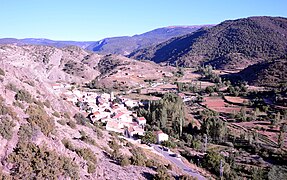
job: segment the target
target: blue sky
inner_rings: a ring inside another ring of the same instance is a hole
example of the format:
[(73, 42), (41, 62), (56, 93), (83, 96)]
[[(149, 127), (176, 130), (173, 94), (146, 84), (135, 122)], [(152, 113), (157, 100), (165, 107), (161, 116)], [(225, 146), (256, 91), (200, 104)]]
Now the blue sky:
[(265, 15), (268, 16), (280, 16), (287, 17), (287, 0), (183, 0), (88, 0), (0, 0), (0, 13), (1, 21), (0, 38), (45, 38), (57, 40), (78, 40), (76, 41), (99, 40), (108, 37), (139, 34), (153, 29), (166, 26), (180, 25), (216, 24), (225, 20), (253, 16)]

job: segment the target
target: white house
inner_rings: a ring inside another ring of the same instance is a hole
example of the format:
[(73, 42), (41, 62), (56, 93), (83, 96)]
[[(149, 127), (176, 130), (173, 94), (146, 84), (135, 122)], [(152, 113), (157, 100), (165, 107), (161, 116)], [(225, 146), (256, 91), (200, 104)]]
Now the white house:
[(106, 128), (106, 130), (111, 131), (117, 132), (119, 133), (123, 133), (124, 131), (123, 127), (124, 129), (124, 127), (122, 123), (116, 121), (110, 120), (112, 121), (107, 121)]
[(136, 120), (138, 124), (139, 125), (143, 125), (143, 127), (146, 123), (146, 121), (145, 117), (137, 117)]
[(158, 145), (159, 144), (163, 141), (168, 141), (169, 137), (166, 133), (164, 133), (161, 131), (157, 131), (155, 132), (156, 136)]

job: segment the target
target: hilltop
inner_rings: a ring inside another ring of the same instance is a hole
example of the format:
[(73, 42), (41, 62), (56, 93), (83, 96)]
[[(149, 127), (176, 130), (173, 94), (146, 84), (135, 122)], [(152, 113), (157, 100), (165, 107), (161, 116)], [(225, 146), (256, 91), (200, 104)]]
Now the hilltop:
[(225, 21), (213, 27), (200, 29), (193, 33), (178, 37), (172, 39), (160, 44), (133, 52), (128, 56), (137, 59), (144, 59), (153, 61), (159, 63), (163, 62), (188, 66), (195, 66), (203, 64), (210, 64), (215, 67), (221, 69), (237, 69), (244, 68), (250, 65), (267, 60), (286, 58), (287, 46), (287, 19), (282, 17), (250, 17), (241, 19)]

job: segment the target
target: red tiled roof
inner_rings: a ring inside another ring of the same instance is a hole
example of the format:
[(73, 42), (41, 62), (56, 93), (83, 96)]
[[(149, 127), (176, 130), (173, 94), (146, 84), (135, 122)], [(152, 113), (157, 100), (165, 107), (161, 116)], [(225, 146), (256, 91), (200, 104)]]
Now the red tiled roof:
[(145, 117), (138, 117), (138, 121), (146, 121)]
[(117, 119), (118, 118), (122, 116), (123, 115), (125, 114), (122, 112), (118, 112), (120, 113), (116, 114), (113, 118)]

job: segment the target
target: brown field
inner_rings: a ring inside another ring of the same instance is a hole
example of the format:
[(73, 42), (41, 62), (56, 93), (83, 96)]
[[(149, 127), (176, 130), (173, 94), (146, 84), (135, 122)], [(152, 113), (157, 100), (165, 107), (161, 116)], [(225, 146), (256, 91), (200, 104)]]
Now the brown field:
[(220, 97), (204, 97), (204, 102), (200, 103), (210, 109), (218, 112), (229, 113), (235, 113), (239, 112), (241, 108), (240, 106), (232, 105), (228, 103), (227, 103)]
[(246, 105), (249, 101), (248, 99), (241, 97), (226, 96), (223, 97), (227, 100), (226, 101), (231, 103), (238, 104)]

